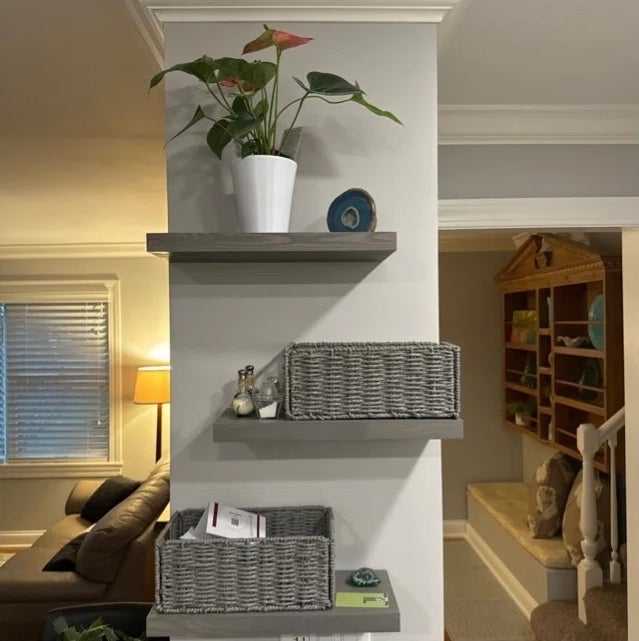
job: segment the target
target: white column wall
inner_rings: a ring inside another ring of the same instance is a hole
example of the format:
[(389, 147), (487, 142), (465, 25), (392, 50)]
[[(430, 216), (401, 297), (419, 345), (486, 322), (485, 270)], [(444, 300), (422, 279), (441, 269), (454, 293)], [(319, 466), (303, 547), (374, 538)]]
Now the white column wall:
[[(201, 506), (214, 498), (236, 505), (328, 504), (336, 513), (337, 568), (367, 566), (389, 569), (402, 612), (402, 633), (373, 637), (406, 641), (440, 640), (443, 636), (442, 520), (440, 443), (350, 443), (213, 445), (211, 424), (231, 399), (237, 369), (251, 361), (260, 371), (291, 341), (347, 341), (438, 340), (437, 226), (436, 221), (436, 26), (415, 24), (285, 24), (284, 29), (317, 38), (312, 44), (284, 53), (283, 84), (295, 95), (290, 75), (302, 76), (312, 70), (331, 71), (360, 82), (370, 101), (395, 112), (406, 125), (402, 128), (355, 105), (330, 106), (313, 100), (299, 122), (305, 125), (292, 216), (291, 231), (324, 231), (327, 207), (335, 196), (351, 186), (367, 189), (377, 201), (378, 231), (397, 230), (399, 250), (379, 266), (351, 264), (263, 265), (170, 265), (172, 380), (172, 509)], [(170, 231), (235, 231), (232, 193), (228, 174), (204, 145), (204, 133), (190, 133), (167, 145)], [(202, 55), (239, 55), (243, 44), (262, 31), (259, 24), (165, 24), (167, 66)], [(167, 84), (167, 130), (170, 136), (188, 120), (200, 95), (186, 76), (172, 75)]]

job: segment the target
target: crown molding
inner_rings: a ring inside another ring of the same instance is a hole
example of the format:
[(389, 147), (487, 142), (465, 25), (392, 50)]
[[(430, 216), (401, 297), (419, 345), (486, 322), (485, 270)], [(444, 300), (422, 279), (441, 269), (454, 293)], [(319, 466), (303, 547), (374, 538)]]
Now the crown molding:
[(558, 144), (639, 144), (639, 105), (439, 105), (439, 145)]
[(440, 200), (438, 206), (438, 223), (440, 231), (457, 230), (536, 229), (558, 229), (587, 228), (598, 229), (639, 228), (639, 197), (610, 197), (580, 198), (525, 198)]
[(161, 23), (189, 22), (262, 22), (266, 21), (289, 22), (334, 22), (345, 23), (352, 22), (373, 23), (437, 23), (442, 21), (447, 14), (460, 0), (387, 0), (383, 2), (374, 0), (356, 0), (342, 3), (313, 0), (300, 4), (292, 0), (281, 0), (275, 5), (262, 0), (245, 1), (237, 3), (212, 0), (134, 0), (140, 3)]
[(151, 11), (147, 7), (144, 3), (137, 0), (124, 0), (126, 6), (131, 16), (139, 31), (150, 50), (157, 64), (160, 69), (164, 67), (164, 35), (161, 24)]
[(0, 259), (61, 259), (68, 258), (72, 259), (83, 258), (130, 258), (149, 257), (145, 243), (130, 242), (126, 243), (97, 243), (41, 244), (26, 244), (0, 245)]

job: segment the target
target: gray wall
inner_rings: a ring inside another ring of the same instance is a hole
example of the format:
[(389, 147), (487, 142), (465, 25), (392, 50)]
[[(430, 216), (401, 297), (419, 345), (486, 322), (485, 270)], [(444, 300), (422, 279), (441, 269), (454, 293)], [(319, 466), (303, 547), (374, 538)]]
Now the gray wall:
[(639, 145), (471, 145), (467, 146), (439, 146), (439, 195), (440, 199), (534, 197), (570, 197), (639, 196)]
[(520, 435), (504, 426), (502, 415), (500, 304), (499, 291), (493, 278), (513, 254), (506, 252), (460, 252), (439, 254), (440, 281), (440, 333), (442, 339), (460, 345), (462, 352), (461, 366), (462, 414), (464, 421), (464, 439), (460, 441), (442, 441), (442, 454), (444, 519), (466, 519), (466, 484), (473, 482), (522, 480), (522, 448)]
[[(116, 276), (120, 282), (120, 340), (122, 373), (120, 402), (122, 414), (122, 439), (123, 475), (142, 480), (153, 464), (155, 452), (155, 406), (133, 405), (132, 400), (137, 366), (166, 362), (168, 351), (168, 269), (166, 261), (153, 257), (89, 259), (23, 259), (2, 261), (2, 276), (5, 280), (15, 276), (41, 278), (101, 275)], [(38, 531), (46, 529), (63, 516), (66, 497), (78, 479), (58, 478), (16, 479), (0, 477), (0, 533), (10, 531)], [(170, 420), (168, 406), (164, 412), (165, 447), (169, 444)]]
[[(262, 371), (290, 341), (438, 340), (438, 314), (436, 204), (436, 29), (434, 25), (364, 24), (288, 24), (287, 30), (316, 38), (310, 45), (285, 53), (285, 78), (321, 68), (359, 81), (371, 100), (397, 113), (405, 127), (375, 117), (352, 104), (332, 108), (315, 100), (300, 119), (306, 130), (301, 149), (292, 218), (292, 231), (325, 229), (325, 212), (331, 200), (347, 187), (360, 186), (373, 193), (379, 214), (378, 230), (397, 230), (398, 251), (379, 266), (350, 264), (264, 265), (170, 265), (171, 340), (173, 373), (171, 509), (204, 505), (214, 499), (238, 505), (332, 505), (336, 516), (336, 565), (345, 569), (366, 565), (389, 569), (402, 612), (402, 632), (392, 636), (399, 641), (440, 641), (443, 636), (441, 461), (439, 441), (411, 443), (385, 442), (248, 445), (213, 445), (211, 423), (230, 402), (237, 367), (252, 362)], [(202, 133), (192, 133), (168, 145), (169, 228), (173, 231), (198, 231), (235, 228), (232, 193), (224, 170), (205, 147)], [(262, 30), (257, 24), (170, 24), (165, 26), (167, 65), (206, 53), (213, 56), (228, 55)], [(198, 97), (189, 79), (174, 76), (167, 86), (168, 131), (174, 133), (189, 116)], [(410, 81), (410, 91), (389, 91), (389, 78), (396, 78), (408, 58), (421, 73)], [(282, 79), (283, 86), (294, 92), (294, 84)]]

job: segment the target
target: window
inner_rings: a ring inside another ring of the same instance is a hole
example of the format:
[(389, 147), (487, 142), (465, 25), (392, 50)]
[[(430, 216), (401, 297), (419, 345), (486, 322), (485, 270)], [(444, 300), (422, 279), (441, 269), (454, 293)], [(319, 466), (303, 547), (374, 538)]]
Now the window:
[(118, 412), (113, 406), (117, 381), (113, 374), (116, 369), (114, 309), (117, 301), (115, 281), (74, 281), (76, 282), (0, 283), (0, 475), (7, 476), (71, 476), (87, 474), (113, 474), (113, 463), (118, 467), (119, 448)]

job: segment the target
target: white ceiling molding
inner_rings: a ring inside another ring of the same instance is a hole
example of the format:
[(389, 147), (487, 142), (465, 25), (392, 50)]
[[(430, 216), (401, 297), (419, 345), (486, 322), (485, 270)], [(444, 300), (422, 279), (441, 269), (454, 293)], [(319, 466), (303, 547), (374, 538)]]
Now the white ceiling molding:
[(42, 244), (28, 244), (0, 245), (0, 258), (5, 260), (22, 259), (61, 259), (68, 258), (72, 259), (81, 258), (130, 258), (149, 257), (144, 243), (134, 242), (127, 243), (96, 243)]
[(157, 64), (160, 69), (164, 67), (164, 35), (161, 24), (149, 9), (143, 3), (138, 0), (125, 0), (125, 4), (131, 15), (139, 31), (150, 50)]
[(558, 144), (639, 144), (639, 105), (439, 105), (439, 145)]
[(437, 23), (442, 21), (449, 10), (453, 8), (459, 0), (353, 0), (346, 2), (311, 0), (301, 4), (292, 0), (281, 0), (276, 5), (263, 0), (257, 0), (234, 3), (215, 0), (137, 0), (153, 13), (160, 22), (262, 22), (266, 21), (289, 22), (358, 22), (411, 23)]
[(609, 229), (639, 227), (639, 197), (610, 197), (588, 198), (521, 198), (440, 200), (438, 207), (438, 220), (439, 230), (551, 229), (591, 228), (600, 230)]

